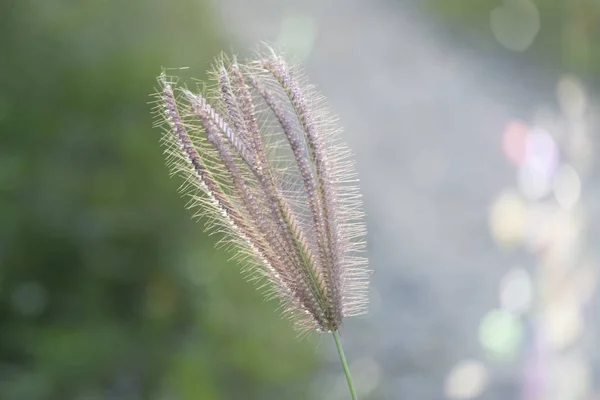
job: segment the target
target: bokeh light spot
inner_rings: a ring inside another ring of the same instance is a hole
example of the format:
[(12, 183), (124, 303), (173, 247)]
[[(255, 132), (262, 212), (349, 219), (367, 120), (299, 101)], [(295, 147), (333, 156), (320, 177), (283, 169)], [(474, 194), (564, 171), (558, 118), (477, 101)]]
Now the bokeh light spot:
[(529, 128), (523, 121), (515, 120), (508, 123), (503, 133), (502, 142), (503, 153), (510, 163), (517, 166), (522, 164), (525, 159), (526, 139)]
[(559, 79), (556, 89), (557, 99), (563, 113), (567, 116), (574, 119), (582, 117), (585, 111), (587, 101), (584, 89), (579, 79), (572, 75), (565, 75)]
[(277, 45), (281, 46), (298, 58), (302, 60), (308, 57), (314, 45), (317, 34), (317, 25), (315, 19), (309, 16), (303, 15), (291, 14), (283, 18), (281, 25), (281, 29), (277, 39)]
[(522, 340), (523, 332), (522, 323), (518, 317), (504, 310), (496, 309), (490, 311), (482, 318), (479, 330), (479, 339), (481, 344), (491, 358), (501, 361), (511, 359), (514, 357)]
[(542, 262), (546, 264), (548, 271), (553, 270), (556, 272), (570, 269), (574, 267), (573, 261), (579, 252), (581, 243), (581, 239), (582, 219), (579, 213), (563, 211), (560, 207), (555, 206), (555, 211), (549, 217), (549, 221), (542, 241), (545, 247)]
[(531, 200), (538, 200), (549, 194), (552, 188), (552, 180), (558, 164), (559, 158), (559, 153), (558, 148), (554, 140), (547, 131), (540, 129), (536, 129), (529, 133), (526, 139), (525, 150), (525, 162), (520, 168), (518, 174), (518, 185), (521, 193), (527, 198)]
[(505, 0), (503, 5), (491, 11), (490, 20), (490, 26), (493, 34), (500, 44), (511, 51), (522, 52), (531, 46), (540, 29), (540, 17), (538, 9), (532, 1), (528, 0)]
[(584, 354), (578, 353), (574, 353), (569, 355), (565, 355), (559, 358), (560, 362), (556, 363), (555, 367), (555, 379), (551, 385), (553, 398), (558, 399), (586, 399), (590, 397), (586, 395), (592, 385), (592, 372)]
[(529, 134), (526, 141), (526, 161), (534, 167), (542, 171), (546, 171), (556, 167), (558, 156), (558, 148), (552, 136), (545, 129), (534, 129)]
[(522, 198), (517, 193), (507, 192), (502, 194), (496, 199), (492, 205), (490, 213), (490, 228), (491, 234), (498, 244), (507, 247), (511, 247), (521, 242), (525, 233), (525, 220), (526, 206)]
[(379, 386), (380, 376), (380, 369), (378, 364), (371, 358), (364, 358), (355, 361), (351, 365), (352, 374), (356, 387), (358, 393), (361, 397), (365, 397), (372, 392)]
[(563, 164), (559, 169), (554, 179), (553, 188), (555, 199), (561, 207), (567, 210), (572, 209), (579, 199), (581, 192), (581, 182), (579, 176), (573, 167), (569, 165)]
[(552, 226), (558, 207), (554, 204), (546, 202), (537, 202), (529, 204), (527, 209), (526, 222), (526, 230), (525, 245), (529, 251), (536, 252), (545, 247), (549, 241), (552, 229)]
[(529, 273), (525, 270), (521, 268), (516, 268), (509, 271), (502, 279), (500, 283), (500, 302), (503, 310), (517, 314), (523, 314), (529, 310), (533, 299), (533, 291), (531, 278)]
[(560, 350), (570, 345), (580, 337), (583, 331), (584, 323), (580, 310), (576, 303), (573, 299), (563, 299), (555, 301), (544, 310), (542, 319), (548, 345), (553, 349)]
[(463, 360), (456, 364), (452, 369), (446, 378), (445, 383), (445, 393), (448, 398), (453, 399), (472, 399), (480, 396), (487, 386), (489, 379), (489, 374), (487, 368), (480, 362), (476, 360)]
[(551, 180), (541, 171), (534, 168), (530, 165), (524, 165), (519, 170), (517, 176), (517, 184), (521, 193), (528, 199), (533, 201), (541, 199), (550, 193), (552, 187), (551, 184)]

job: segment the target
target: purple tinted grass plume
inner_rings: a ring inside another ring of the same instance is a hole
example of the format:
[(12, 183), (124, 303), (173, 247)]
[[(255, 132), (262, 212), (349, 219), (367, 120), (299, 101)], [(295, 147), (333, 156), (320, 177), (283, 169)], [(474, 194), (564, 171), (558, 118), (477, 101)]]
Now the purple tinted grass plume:
[(164, 73), (159, 76), (157, 97), (159, 125), (165, 127), (162, 139), (171, 171), (184, 177), (183, 191), (191, 196), (190, 206), (195, 207), (213, 231), (224, 231), (225, 242), (234, 244), (250, 278), (257, 281), (269, 296), (280, 300), (285, 314), (291, 317), (301, 331), (337, 332), (344, 318), (366, 312), (368, 275), (367, 262), (363, 256), (365, 231), (360, 193), (351, 155), (341, 139), (335, 118), (326, 109), (323, 98), (308, 84), (300, 71), (268, 48), (246, 63), (222, 56), (215, 64), (207, 90), (198, 92), (189, 90)]
[(326, 110), (324, 100), (306, 80), (301, 72), (268, 48), (246, 63), (222, 56), (213, 68), (209, 89), (198, 92), (191, 91), (163, 73), (158, 77), (157, 107), (158, 125), (164, 127), (163, 143), (171, 171), (186, 178), (181, 190), (190, 195), (190, 206), (198, 210), (197, 216), (204, 217), (209, 229), (225, 233), (223, 242), (234, 246), (248, 276), (267, 292), (268, 296), (280, 300), (285, 315), (291, 317), (301, 332), (321, 331), (333, 334), (353, 399), (356, 395), (338, 334), (343, 318), (366, 313), (368, 276), (367, 260), (364, 256), (365, 238), (361, 198), (350, 152), (341, 140), (335, 117)]

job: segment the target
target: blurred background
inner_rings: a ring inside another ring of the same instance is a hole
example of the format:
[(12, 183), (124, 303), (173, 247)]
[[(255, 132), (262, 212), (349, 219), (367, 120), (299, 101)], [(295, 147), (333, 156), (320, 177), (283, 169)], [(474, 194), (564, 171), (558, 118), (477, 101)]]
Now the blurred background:
[(599, 298), (596, 287), (600, 260), (600, 174), (598, 163), (600, 60), (600, 0), (307, 0), (303, 2), (263, 0), (84, 1), (48, 0), (5, 0), (0, 3), (0, 400), (191, 399), (348, 399), (348, 392), (331, 337), (315, 335), (302, 340), (242, 277), (237, 268), (192, 219), (176, 189), (181, 182), (167, 175), (148, 103), (161, 67), (190, 67), (188, 74), (200, 79), (221, 50), (247, 56), (260, 40), (280, 45), (305, 66), (345, 128), (347, 141), (356, 155), (368, 219), (370, 261), (373, 274), (370, 314), (346, 321), (341, 334), (361, 399), (600, 399)]

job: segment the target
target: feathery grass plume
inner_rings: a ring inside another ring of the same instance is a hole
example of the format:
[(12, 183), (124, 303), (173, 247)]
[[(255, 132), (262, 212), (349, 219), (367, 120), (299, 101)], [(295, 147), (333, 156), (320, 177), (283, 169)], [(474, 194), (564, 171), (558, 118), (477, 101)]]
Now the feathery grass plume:
[(167, 125), (163, 137), (168, 166), (187, 180), (181, 189), (191, 195), (190, 206), (197, 207), (199, 216), (205, 217), (210, 230), (226, 232), (224, 241), (235, 245), (250, 277), (259, 281), (270, 296), (281, 300), (286, 315), (292, 317), (300, 331), (318, 330), (333, 333), (348, 380), (350, 375), (336, 334), (344, 318), (366, 312), (368, 275), (367, 262), (363, 256), (365, 232), (360, 194), (351, 154), (341, 139), (335, 118), (325, 109), (324, 100), (306, 80), (297, 67), (292, 67), (270, 48), (245, 63), (222, 56), (214, 66), (208, 88), (195, 93), (163, 73), (158, 78), (159, 126)]

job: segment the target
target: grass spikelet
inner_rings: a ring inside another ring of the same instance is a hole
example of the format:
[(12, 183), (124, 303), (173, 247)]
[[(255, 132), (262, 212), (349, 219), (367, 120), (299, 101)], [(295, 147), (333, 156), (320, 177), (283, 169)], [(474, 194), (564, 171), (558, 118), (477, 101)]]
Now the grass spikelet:
[(157, 105), (158, 125), (164, 128), (163, 142), (168, 168), (186, 178), (181, 190), (191, 196), (190, 206), (196, 208), (210, 230), (225, 232), (226, 243), (239, 252), (237, 259), (243, 260), (250, 279), (267, 288), (267, 297), (280, 299), (285, 314), (291, 317), (301, 331), (317, 330), (333, 333), (352, 392), (355, 396), (337, 333), (344, 318), (366, 312), (368, 279), (367, 260), (363, 257), (365, 232), (360, 193), (351, 155), (341, 138), (335, 117), (328, 112), (323, 99), (306, 80), (303, 73), (269, 48), (244, 63), (222, 55), (215, 64), (206, 91), (191, 90), (163, 73), (158, 77)]

